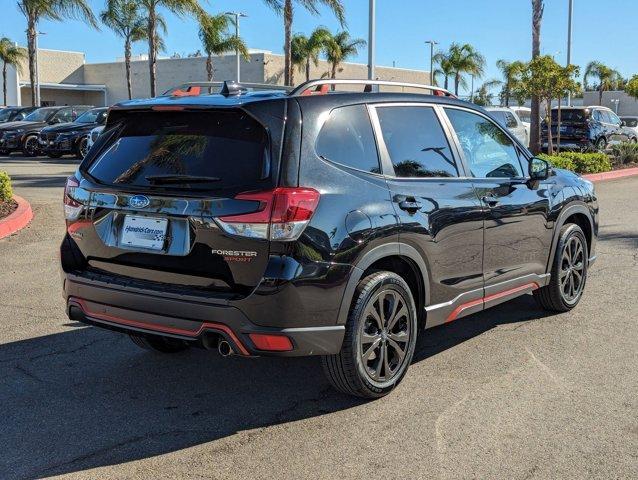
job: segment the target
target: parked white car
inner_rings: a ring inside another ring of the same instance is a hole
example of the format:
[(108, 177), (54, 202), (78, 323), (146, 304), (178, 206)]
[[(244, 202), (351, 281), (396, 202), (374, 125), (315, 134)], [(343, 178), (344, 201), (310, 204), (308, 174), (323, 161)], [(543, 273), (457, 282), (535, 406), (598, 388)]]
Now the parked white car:
[(90, 150), (97, 139), (104, 129), (104, 126), (99, 126), (93, 129), (92, 129), (88, 136), (88, 149)]
[(620, 118), (625, 123), (625, 127), (630, 129), (634, 131), (638, 137), (638, 116), (624, 116)]
[(529, 107), (519, 106), (510, 106), (509, 108), (517, 114), (525, 126), (529, 129), (531, 122), (531, 110)]
[(505, 127), (525, 146), (529, 146), (529, 126), (526, 126), (517, 113), (510, 108), (506, 107), (487, 107), (486, 109), (501, 125)]

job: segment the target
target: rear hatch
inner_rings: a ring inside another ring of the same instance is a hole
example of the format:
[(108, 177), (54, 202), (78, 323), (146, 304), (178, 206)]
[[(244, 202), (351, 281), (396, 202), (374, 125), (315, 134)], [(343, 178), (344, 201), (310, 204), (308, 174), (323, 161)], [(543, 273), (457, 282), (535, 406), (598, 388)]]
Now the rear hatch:
[[(588, 111), (584, 109), (562, 109), (560, 116), (560, 134), (562, 140), (570, 140), (568, 139), (580, 140), (587, 139), (589, 124), (588, 125), (589, 117)], [(559, 118), (557, 108), (552, 111), (552, 131), (553, 137), (557, 137), (559, 130), (558, 122)]]
[(269, 221), (279, 156), (279, 146), (270, 139), (282, 131), (284, 115), (269, 116), (271, 124), (267, 127), (243, 109), (235, 108), (212, 110), (153, 107), (153, 109), (112, 112), (105, 132), (80, 168), (79, 183), (70, 178), (65, 197), (65, 208), (69, 235), (83, 256), (89, 273), (121, 281), (127, 279), (150, 287), (187, 289), (224, 294), (234, 297), (246, 295), (258, 285), (266, 269), (269, 256)]

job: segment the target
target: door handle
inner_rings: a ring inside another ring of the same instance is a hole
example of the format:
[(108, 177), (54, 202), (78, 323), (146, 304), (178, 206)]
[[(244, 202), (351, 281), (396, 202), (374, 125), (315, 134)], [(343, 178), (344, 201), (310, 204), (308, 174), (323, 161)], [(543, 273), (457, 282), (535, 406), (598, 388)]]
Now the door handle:
[(413, 199), (408, 199), (401, 201), (399, 204), (399, 208), (412, 214), (416, 213), (417, 211), (421, 209), (422, 205), (421, 203)]
[(482, 201), (488, 205), (490, 207), (494, 207), (499, 203), (499, 199), (493, 195), (492, 194), (488, 194), (488, 195), (482, 197)]

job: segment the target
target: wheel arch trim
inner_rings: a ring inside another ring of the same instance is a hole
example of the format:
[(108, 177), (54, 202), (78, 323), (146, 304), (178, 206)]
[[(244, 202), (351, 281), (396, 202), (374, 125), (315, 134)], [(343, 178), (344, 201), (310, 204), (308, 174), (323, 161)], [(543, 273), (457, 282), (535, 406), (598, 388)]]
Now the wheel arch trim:
[(429, 294), (430, 286), (429, 273), (425, 261), (414, 247), (400, 242), (394, 242), (381, 245), (373, 248), (363, 255), (355, 265), (346, 286), (340, 305), (337, 321), (338, 326), (346, 323), (355, 290), (365, 271), (376, 262), (385, 258), (395, 256), (406, 257), (414, 263), (420, 274), (423, 283), (424, 297), (424, 305), (428, 305), (430, 301)]
[[(556, 247), (558, 243), (560, 231), (569, 217), (575, 214), (583, 214), (588, 219), (592, 238), (588, 239), (593, 246), (595, 233), (594, 223), (589, 208), (585, 203), (579, 202), (573, 202), (562, 210), (555, 224), (550, 253), (546, 269), (546, 273), (550, 273), (554, 260), (556, 251)], [(592, 252), (588, 252), (590, 256)]]

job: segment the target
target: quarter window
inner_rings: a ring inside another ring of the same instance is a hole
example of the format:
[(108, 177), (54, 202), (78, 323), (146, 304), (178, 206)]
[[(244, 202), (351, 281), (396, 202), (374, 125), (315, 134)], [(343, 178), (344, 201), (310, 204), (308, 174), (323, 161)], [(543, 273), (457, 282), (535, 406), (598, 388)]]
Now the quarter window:
[(384, 141), (386, 146), (397, 177), (416, 177), (420, 178), (435, 177), (458, 177), (458, 170), (445, 134), (432, 107), (408, 106), (400, 107), (378, 107), (377, 111)]
[(482, 116), (464, 110), (447, 108), (446, 112), (459, 140), (472, 175), (477, 178), (507, 178), (522, 177), (523, 173), (517, 151), (512, 141), (502, 129), (495, 123)]
[(379, 161), (374, 136), (366, 107), (362, 105), (353, 105), (335, 109), (331, 112), (329, 117), (323, 126), (317, 139), (316, 151), (319, 156), (333, 162), (349, 167), (367, 172), (380, 173)]

